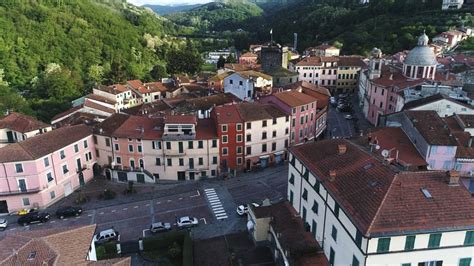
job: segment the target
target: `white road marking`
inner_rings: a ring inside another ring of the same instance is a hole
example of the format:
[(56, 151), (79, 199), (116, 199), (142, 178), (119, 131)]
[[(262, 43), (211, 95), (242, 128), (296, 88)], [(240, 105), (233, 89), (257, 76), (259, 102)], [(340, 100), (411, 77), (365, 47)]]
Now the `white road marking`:
[(145, 229), (142, 231), (143, 237), (144, 239), (146, 236), (145, 232), (150, 231), (149, 229)]
[(210, 188), (208, 189), (204, 189), (204, 191), (215, 191), (215, 189), (214, 188)]
[(124, 211), (128, 210), (128, 208), (123, 208)]
[(91, 217), (92, 217), (92, 214), (90, 214), (86, 216)]
[(77, 216), (74, 218), (78, 219), (82, 217), (81, 216)]
[(52, 220), (54, 221), (51, 221), (51, 223), (55, 223), (57, 221)]
[(167, 202), (172, 202), (172, 200), (167, 200)]
[(150, 204), (145, 204), (145, 206), (150, 206)]
[(182, 200), (184, 198), (180, 197), (179, 200)]
[(222, 213), (223, 213), (225, 214), (225, 210), (214, 210), (214, 212), (216, 216)]
[(213, 208), (213, 210), (214, 212), (222, 210), (224, 210), (224, 208), (222, 207), (215, 207), (217, 208)]
[(101, 215), (102, 215), (105, 213), (103, 212), (98, 213)]
[(204, 224), (207, 224), (207, 222), (205, 218), (202, 218), (200, 219), (204, 221)]
[(16, 228), (11, 228), (8, 230), (12, 231), (18, 229)]
[(62, 220), (66, 221), (69, 220), (67, 219), (69, 218), (66, 218)]
[(140, 206), (134, 206), (135, 209), (139, 207)]
[(160, 202), (156, 202), (157, 205), (162, 203)]
[(220, 220), (228, 218), (228, 216), (220, 216), (222, 217), (217, 217), (218, 220)]
[(117, 211), (115, 210), (110, 211), (113, 213), (114, 213)]

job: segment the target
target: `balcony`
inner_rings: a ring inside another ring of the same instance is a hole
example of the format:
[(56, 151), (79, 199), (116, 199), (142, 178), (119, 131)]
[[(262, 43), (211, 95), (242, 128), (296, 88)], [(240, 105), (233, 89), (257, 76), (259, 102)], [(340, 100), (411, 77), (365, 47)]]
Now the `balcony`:
[(162, 137), (162, 139), (166, 141), (171, 140), (193, 140), (196, 138), (196, 134), (194, 132), (192, 133), (184, 133), (180, 132), (182, 133), (164, 133)]
[(41, 191), (39, 187), (38, 188), (26, 189), (21, 190), (7, 191), (0, 191), (0, 195), (4, 196), (13, 195), (26, 194), (37, 193)]

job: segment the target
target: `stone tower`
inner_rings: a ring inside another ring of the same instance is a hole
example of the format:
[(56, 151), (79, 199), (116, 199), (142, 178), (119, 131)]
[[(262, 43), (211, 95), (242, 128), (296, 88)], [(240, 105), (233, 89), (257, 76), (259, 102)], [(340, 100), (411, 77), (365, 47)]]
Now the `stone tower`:
[(369, 64), (368, 72), (370, 80), (379, 78), (381, 77), (382, 59), (382, 52), (381, 50), (377, 48), (373, 48), (371, 52), (371, 58)]

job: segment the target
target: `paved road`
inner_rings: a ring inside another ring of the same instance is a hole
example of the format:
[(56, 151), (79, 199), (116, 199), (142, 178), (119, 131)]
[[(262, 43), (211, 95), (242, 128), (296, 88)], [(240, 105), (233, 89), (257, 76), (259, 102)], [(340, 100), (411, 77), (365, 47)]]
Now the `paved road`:
[[(97, 224), (97, 231), (113, 228), (120, 232), (122, 241), (133, 240), (150, 234), (148, 228), (152, 222), (163, 221), (175, 225), (176, 217), (187, 215), (197, 217), (201, 225), (192, 229), (193, 238), (207, 238), (241, 231), (246, 229), (246, 219), (236, 214), (236, 209), (239, 204), (246, 204), (252, 202), (261, 202), (267, 198), (273, 201), (277, 201), (285, 198), (287, 189), (287, 166), (279, 166), (260, 171), (243, 174), (227, 180), (207, 180), (191, 184), (187, 182), (173, 186), (173, 191), (180, 191), (175, 194), (165, 191), (165, 193), (158, 192), (150, 192), (149, 199), (143, 200), (143, 195), (137, 195), (137, 200), (130, 198), (125, 204), (123, 198), (108, 202), (107, 206), (97, 203), (96, 207), (89, 205), (81, 216), (61, 220), (54, 217), (48, 222), (44, 224), (37, 224), (24, 227), (16, 224), (16, 216), (8, 216), (10, 223), (6, 232), (22, 231), (48, 228), (60, 226), (64, 227), (93, 224)], [(0, 232), (0, 236), (5, 234)]]
[[(358, 105), (358, 101), (356, 96), (352, 96), (351, 100), (353, 108), (353, 113), (343, 113), (336, 110), (336, 108), (330, 105), (328, 113), (328, 133), (325, 135), (329, 138), (345, 138), (354, 137), (359, 135), (361, 131), (365, 132), (370, 125), (369, 124)], [(353, 118), (352, 120), (347, 120), (344, 116), (348, 114), (352, 114)]]

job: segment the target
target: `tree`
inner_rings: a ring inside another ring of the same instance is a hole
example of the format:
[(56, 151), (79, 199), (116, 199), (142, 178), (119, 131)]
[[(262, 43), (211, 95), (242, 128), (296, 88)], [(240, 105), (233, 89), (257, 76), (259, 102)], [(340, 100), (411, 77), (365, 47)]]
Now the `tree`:
[(184, 49), (186, 50), (172, 51), (167, 55), (167, 61), (169, 62), (167, 66), (167, 72), (170, 74), (186, 73), (190, 74), (194, 74), (201, 70), (203, 61), (200, 55), (195, 51)]
[(88, 75), (88, 80), (91, 82), (101, 84), (103, 80), (104, 72), (104, 67), (100, 65), (96, 64), (89, 66)]
[(56, 100), (69, 102), (70, 101), (81, 96), (84, 85), (80, 77), (76, 73), (64, 68), (57, 68), (57, 67), (53, 70), (45, 71), (40, 77), (36, 89), (36, 95), (43, 98), (55, 99)]
[(151, 71), (150, 72), (150, 77), (155, 81), (159, 81), (163, 78), (164, 78), (168, 76), (166, 71), (166, 67), (160, 64), (159, 65), (155, 65)]
[(0, 83), (0, 114), (4, 114), (8, 111), (15, 111), (25, 113), (32, 113), (31, 110), (28, 105), (27, 101), (17, 92), (13, 90), (4, 84), (2, 86)]
[(223, 68), (226, 62), (226, 59), (221, 55), (218, 60), (217, 63), (217, 67), (218, 69)]
[(230, 54), (226, 59), (226, 63), (236, 63), (236, 59), (231, 52)]

